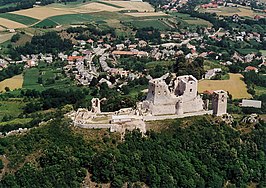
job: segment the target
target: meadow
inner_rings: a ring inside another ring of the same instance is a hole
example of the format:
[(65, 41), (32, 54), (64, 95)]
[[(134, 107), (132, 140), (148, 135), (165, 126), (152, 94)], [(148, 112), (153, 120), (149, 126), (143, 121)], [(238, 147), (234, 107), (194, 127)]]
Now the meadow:
[[(41, 64), (37, 67), (25, 70), (24, 76), (23, 89), (34, 89), (40, 91), (51, 88), (61, 89), (63, 90), (68, 88), (75, 85), (74, 84), (69, 78), (62, 75), (61, 70), (56, 70), (56, 68), (47, 66), (45, 63)], [(38, 83), (38, 79), (41, 78), (42, 82), (42, 84)]]
[(221, 89), (227, 91), (232, 95), (233, 99), (251, 98), (251, 96), (248, 92), (247, 94), (247, 87), (243, 80), (242, 81), (243, 77), (241, 74), (233, 74), (231, 73), (229, 74), (230, 78), (229, 80), (200, 80), (198, 86), (198, 90), (201, 94), (202, 93), (207, 90), (219, 90)]

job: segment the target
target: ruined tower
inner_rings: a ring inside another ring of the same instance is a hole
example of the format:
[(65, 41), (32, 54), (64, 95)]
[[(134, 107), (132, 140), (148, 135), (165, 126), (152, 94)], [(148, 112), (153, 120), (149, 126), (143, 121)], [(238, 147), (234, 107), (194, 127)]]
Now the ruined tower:
[(101, 113), (100, 105), (100, 101), (101, 102), (99, 98), (94, 98), (91, 100), (92, 106), (91, 112), (98, 114)]
[(217, 90), (213, 92), (212, 101), (213, 114), (217, 116), (222, 116), (222, 115), (227, 113), (227, 92), (226, 92), (223, 90)]

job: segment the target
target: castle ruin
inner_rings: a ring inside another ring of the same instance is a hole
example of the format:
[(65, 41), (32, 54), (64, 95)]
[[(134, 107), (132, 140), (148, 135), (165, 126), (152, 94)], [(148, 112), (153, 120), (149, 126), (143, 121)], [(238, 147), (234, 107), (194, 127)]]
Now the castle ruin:
[(169, 85), (165, 83), (164, 77), (159, 78), (150, 80), (147, 98), (140, 104), (141, 108), (145, 113), (153, 115), (161, 115), (172, 114), (181, 115), (185, 113), (203, 111), (205, 106), (203, 101), (200, 95), (198, 95), (197, 90), (198, 82), (196, 78), (191, 75), (187, 75), (183, 76), (175, 77), (171, 80)]

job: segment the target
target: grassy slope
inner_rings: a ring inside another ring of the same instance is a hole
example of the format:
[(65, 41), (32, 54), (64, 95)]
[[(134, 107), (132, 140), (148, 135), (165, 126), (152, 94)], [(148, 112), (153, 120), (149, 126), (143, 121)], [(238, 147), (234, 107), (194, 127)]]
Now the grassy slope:
[(8, 115), (13, 117), (17, 117), (20, 113), (22, 113), (23, 110), (22, 109), (25, 105), (25, 104), (22, 100), (12, 99), (8, 99), (10, 100), (0, 101), (0, 119), (1, 121), (4, 115)]
[(159, 20), (155, 20), (151, 19), (153, 20), (136, 20), (129, 22), (135, 27), (140, 28), (151, 27), (161, 30), (165, 30), (170, 29), (170, 27), (161, 21)]

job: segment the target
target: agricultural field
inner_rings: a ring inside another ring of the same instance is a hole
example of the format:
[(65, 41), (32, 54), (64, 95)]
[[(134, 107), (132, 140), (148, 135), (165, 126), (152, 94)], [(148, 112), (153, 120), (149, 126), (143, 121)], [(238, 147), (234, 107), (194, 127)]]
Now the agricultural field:
[(33, 25), (35, 23), (39, 21), (40, 20), (31, 17), (20, 15), (9, 13), (1, 13), (0, 16), (0, 18), (3, 18), (16, 22), (26, 25)]
[(136, 17), (168, 17), (168, 15), (163, 12), (132, 12), (130, 13), (123, 13), (126, 15)]
[(124, 8), (124, 7), (117, 5), (104, 1), (97, 1), (97, 3), (103, 4), (109, 6), (117, 8)]
[[(85, 3), (81, 0), (80, 1), (71, 3), (63, 4), (56, 3), (45, 6), (31, 8), (12, 12), (13, 13), (4, 13), (0, 14), (0, 30), (6, 28), (14, 29), (19, 28), (26, 28), (30, 26), (38, 27), (43, 28), (50, 27), (54, 27), (58, 25), (65, 25), (81, 23), (87, 23), (92, 21), (97, 22), (102, 21), (106, 21), (111, 19), (122, 20), (124, 21), (134, 17), (147, 17), (151, 18), (157, 17), (168, 16), (161, 12), (154, 12), (154, 8), (149, 4), (145, 2), (116, 1), (94, 1)], [(163, 23), (159, 23), (159, 27), (165, 27)], [(129, 10), (132, 13), (128, 13)]]
[(132, 25), (134, 27), (138, 28), (151, 27), (161, 30), (166, 30), (171, 29), (171, 27), (162, 21), (160, 20), (148, 19), (150, 20), (146, 19), (148, 20), (143, 20), (129, 21), (124, 23), (127, 25)]
[(0, 82), (0, 92), (4, 92), (5, 91), (5, 87), (11, 88), (9, 89), (12, 90), (22, 88), (23, 78), (23, 76), (22, 75), (18, 75), (11, 78), (7, 79), (6, 79)]
[(145, 2), (141, 2), (125, 1), (110, 1), (107, 3), (114, 5), (122, 7), (125, 7), (122, 9), (127, 10), (137, 10), (139, 12), (154, 12), (154, 9), (149, 3)]
[(71, 9), (66, 9), (55, 8), (43, 6), (44, 7), (36, 7), (28, 9), (21, 10), (13, 12), (11, 13), (15, 14), (29, 17), (34, 18), (40, 20), (42, 20), (49, 17), (53, 16), (69, 14), (73, 14), (73, 10), (72, 12)]
[(243, 80), (242, 81), (243, 76), (240, 74), (231, 74), (232, 73), (229, 74), (230, 78), (229, 80), (203, 80), (199, 81), (198, 87), (198, 91), (201, 93), (202, 93), (207, 90), (217, 90), (221, 89), (227, 91), (232, 95), (233, 99), (251, 98), (252, 96), (248, 93), (247, 92), (247, 87)]
[(210, 22), (199, 18), (194, 18), (196, 19), (184, 20), (184, 21), (189, 24), (192, 25), (197, 25), (211, 27), (212, 25)]
[(11, 39), (14, 34), (15, 33), (0, 33), (0, 44), (1, 44)]
[(114, 12), (122, 10), (123, 9), (112, 6), (96, 2), (91, 2), (93, 3), (89, 3), (85, 5), (83, 5), (79, 7), (75, 8), (75, 11), (78, 13), (87, 13), (98, 12), (105, 11)]
[(200, 12), (204, 12), (215, 13), (220, 16), (231, 16), (235, 14), (237, 14), (242, 17), (253, 17), (259, 13), (254, 12), (250, 7), (248, 7), (237, 5), (237, 7), (223, 7), (223, 6), (216, 8), (204, 9), (200, 8), (199, 10)]
[(189, 14), (178, 13), (177, 12), (169, 14), (172, 15), (172, 16), (185, 22), (190, 25), (199, 25), (211, 27), (213, 25), (210, 22), (203, 19), (191, 17)]
[[(50, 21), (52, 23), (50, 24), (64, 25), (71, 24), (75, 24), (91, 22), (93, 20), (93, 16), (89, 14), (71, 14), (67, 15), (64, 15), (54, 16), (47, 19), (37, 24), (37, 26), (41, 24), (49, 24)], [(46, 22), (48, 23), (43, 23)]]
[(52, 20), (50, 19), (52, 18), (48, 18), (46, 19), (45, 19), (39, 22), (35, 25), (33, 26), (39, 28), (51, 27), (55, 27), (59, 24), (57, 23)]
[(26, 25), (13, 21), (8, 19), (2, 18), (0, 16), (0, 25), (3, 27), (11, 29), (22, 28), (28, 27)]
[(0, 121), (2, 120), (3, 116), (8, 115), (13, 117), (17, 117), (19, 114), (23, 112), (23, 108), (25, 105), (25, 104), (22, 100), (18, 99), (8, 99), (10, 100), (0, 101)]

